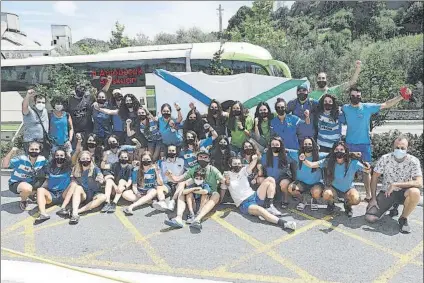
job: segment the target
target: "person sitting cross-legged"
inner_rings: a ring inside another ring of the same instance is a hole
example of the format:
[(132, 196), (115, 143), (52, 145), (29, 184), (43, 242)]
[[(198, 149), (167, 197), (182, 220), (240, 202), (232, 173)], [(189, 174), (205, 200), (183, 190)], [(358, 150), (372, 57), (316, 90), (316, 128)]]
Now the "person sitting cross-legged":
[[(390, 212), (390, 216), (394, 216), (398, 215), (397, 206), (402, 203), (404, 207), (401, 215), (398, 220), (401, 233), (410, 233), (411, 230), (408, 223), (408, 217), (416, 207), (420, 200), (420, 191), (423, 187), (423, 179), (419, 159), (407, 153), (408, 145), (408, 140), (404, 137), (400, 136), (394, 142), (394, 151), (384, 155), (379, 159), (373, 173), (371, 181), (371, 193), (372, 197), (367, 208), (365, 219), (369, 222), (373, 223), (379, 220), (390, 208), (394, 207)], [(379, 176), (383, 175), (382, 183), (384, 188), (376, 195), (377, 184)]]
[(209, 185), (205, 182), (206, 172), (205, 170), (200, 170), (195, 172), (194, 183), (186, 187), (183, 192), (186, 198), (186, 201), (189, 212), (186, 222), (187, 224), (191, 224), (194, 220), (196, 216), (195, 212), (199, 211), (205, 204), (208, 200), (211, 191)]
[(236, 205), (240, 210), (242, 214), (250, 214), (282, 227), (294, 230), (296, 229), (296, 223), (293, 221), (286, 221), (276, 215), (269, 207), (272, 205), (276, 190), (276, 185), (274, 179), (271, 177), (266, 178), (261, 184), (256, 192), (254, 192), (249, 183), (248, 176), (250, 175), (257, 164), (258, 159), (258, 155), (253, 155), (250, 164), (247, 166), (243, 166), (240, 157), (231, 157), (231, 171), (227, 172), (224, 172), (225, 182), (221, 187), (224, 191), (228, 189)]

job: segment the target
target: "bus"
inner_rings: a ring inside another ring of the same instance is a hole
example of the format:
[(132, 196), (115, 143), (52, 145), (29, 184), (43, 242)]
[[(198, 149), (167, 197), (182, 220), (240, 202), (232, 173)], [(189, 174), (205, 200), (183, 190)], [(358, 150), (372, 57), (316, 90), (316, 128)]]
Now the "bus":
[[(39, 57), (20, 59), (1, 59), (1, 92), (17, 91), (23, 94), (30, 88), (37, 84), (48, 85), (48, 67), (55, 65), (67, 65), (83, 72), (88, 76), (95, 87), (99, 88), (106, 83), (106, 76), (111, 75), (113, 79), (111, 89), (120, 88), (123, 93), (133, 93), (150, 110), (156, 112), (155, 95), (155, 77), (153, 73), (155, 69), (162, 69), (172, 72), (199, 72), (210, 73), (210, 64), (214, 55), (221, 47), (221, 42), (212, 42), (208, 43), (178, 44), (120, 48), (104, 53), (93, 55), (46, 57)], [(221, 56), (223, 65), (231, 70), (233, 74), (248, 73), (291, 78), (290, 68), (284, 63), (273, 59), (270, 53), (264, 48), (244, 42), (227, 42), (222, 45), (223, 52)]]

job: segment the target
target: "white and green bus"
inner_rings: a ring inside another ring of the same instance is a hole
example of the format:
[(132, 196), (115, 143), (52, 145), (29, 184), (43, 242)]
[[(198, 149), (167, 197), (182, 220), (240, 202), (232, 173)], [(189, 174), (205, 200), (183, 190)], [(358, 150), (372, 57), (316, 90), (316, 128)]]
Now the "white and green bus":
[[(148, 109), (156, 112), (154, 85), (155, 87), (153, 71), (158, 68), (173, 72), (199, 72), (210, 73), (210, 63), (214, 55), (220, 48), (220, 42), (213, 42), (209, 43), (179, 44), (121, 48), (104, 53), (93, 55), (50, 57), (37, 57), (22, 59), (1, 59), (1, 92), (16, 91), (23, 93), (36, 84), (49, 85), (48, 66), (63, 64), (85, 72), (98, 87), (104, 84), (108, 75), (112, 75), (113, 79), (111, 88), (121, 88), (124, 93), (132, 93), (146, 103)], [(248, 73), (282, 77), (292, 77), (287, 65), (281, 61), (273, 60), (271, 54), (264, 48), (247, 43), (237, 42), (228, 42), (223, 44), (222, 64), (232, 70), (233, 74)]]

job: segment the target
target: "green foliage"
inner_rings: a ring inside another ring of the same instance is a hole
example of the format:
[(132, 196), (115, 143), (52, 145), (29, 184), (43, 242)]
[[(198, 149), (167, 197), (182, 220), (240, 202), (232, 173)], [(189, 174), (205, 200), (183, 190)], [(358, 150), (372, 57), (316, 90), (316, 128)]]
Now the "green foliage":
[(120, 25), (118, 21), (115, 24), (115, 30), (111, 30), (110, 47), (111, 49), (115, 49), (120, 48), (131, 46), (131, 41), (128, 36), (124, 36), (125, 25), (121, 24)]
[(11, 147), (16, 147), (20, 149), (24, 148), (23, 147), (23, 135), (21, 134), (16, 137), (16, 138), (13, 142), (11, 141), (4, 141), (2, 140), (0, 144), (0, 150), (1, 158), (2, 158), (13, 148)]
[(231, 75), (232, 73), (232, 71), (228, 68), (227, 68), (222, 65), (221, 56), (223, 54), (224, 50), (222, 48), (222, 44), (220, 48), (216, 53), (215, 53), (212, 60), (211, 59), (210, 67), (211, 71), (210, 72), (211, 75)]

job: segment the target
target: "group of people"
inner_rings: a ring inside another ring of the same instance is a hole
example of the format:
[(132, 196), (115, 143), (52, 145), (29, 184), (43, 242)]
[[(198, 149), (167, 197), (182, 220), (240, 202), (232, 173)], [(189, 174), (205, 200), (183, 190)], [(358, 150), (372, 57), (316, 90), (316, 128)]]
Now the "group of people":
[[(315, 211), (321, 198), (326, 202), (328, 211), (333, 212), (337, 198), (344, 198), (344, 210), (349, 217), (353, 216), (352, 207), (360, 203), (360, 195), (353, 185), (355, 174), (362, 173), (366, 191), (366, 199), (369, 203), (366, 214), (367, 221), (375, 222), (389, 210), (391, 216), (397, 215), (397, 205), (403, 204), (404, 208), (398, 220), (401, 232), (408, 233), (410, 229), (407, 218), (419, 202), (423, 181), (419, 159), (407, 153), (409, 142), (402, 136), (394, 141), (393, 151), (380, 158), (373, 169), (371, 163), (370, 116), (411, 97), (409, 90), (381, 104), (363, 103), (361, 90), (355, 86), (361, 62), (357, 62), (355, 76), (346, 86), (351, 104), (339, 105), (338, 100), (342, 87), (328, 88), (325, 73), (317, 74), (318, 89), (311, 91), (305, 83), (297, 87), (297, 98), (290, 101), (280, 98), (271, 106), (266, 102), (259, 102), (253, 118), (240, 101), (233, 101), (225, 110), (219, 101), (212, 100), (206, 113), (200, 113), (192, 102), (185, 119), (179, 105), (162, 104), (158, 117), (151, 113), (131, 94), (123, 95), (120, 89), (109, 90), (112, 79), (94, 96), (83, 85), (77, 85), (71, 98), (56, 98), (50, 101), (53, 111), (49, 114), (46, 108), (46, 99), (29, 90), (22, 104), (24, 131), (24, 154), (15, 156), (19, 149), (14, 148), (3, 158), (2, 167), (13, 169), (9, 182), (10, 191), (21, 196), (20, 207), (25, 211), (29, 199), (36, 198), (40, 214), (35, 222), (40, 223), (51, 218), (46, 212), (46, 205), (54, 204), (59, 205), (58, 215), (70, 218), (70, 224), (78, 224), (81, 215), (101, 206), (101, 212), (113, 214), (121, 197), (131, 204), (122, 210), (128, 216), (133, 215), (137, 207), (148, 204), (161, 211), (176, 211), (177, 217), (165, 220), (165, 224), (179, 229), (184, 226), (183, 216), (188, 209), (185, 222), (195, 229), (202, 229), (202, 219), (229, 195), (242, 214), (253, 215), (286, 229), (296, 229), (296, 222), (283, 220), (281, 211), (274, 206), (278, 201), (282, 209), (287, 208), (290, 197), (298, 201), (296, 208), (301, 211), (306, 207), (305, 194), (311, 194), (311, 209)], [(376, 189), (381, 174), (383, 189), (377, 194)], [(346, 138), (342, 137), (342, 125), (347, 125)]]

